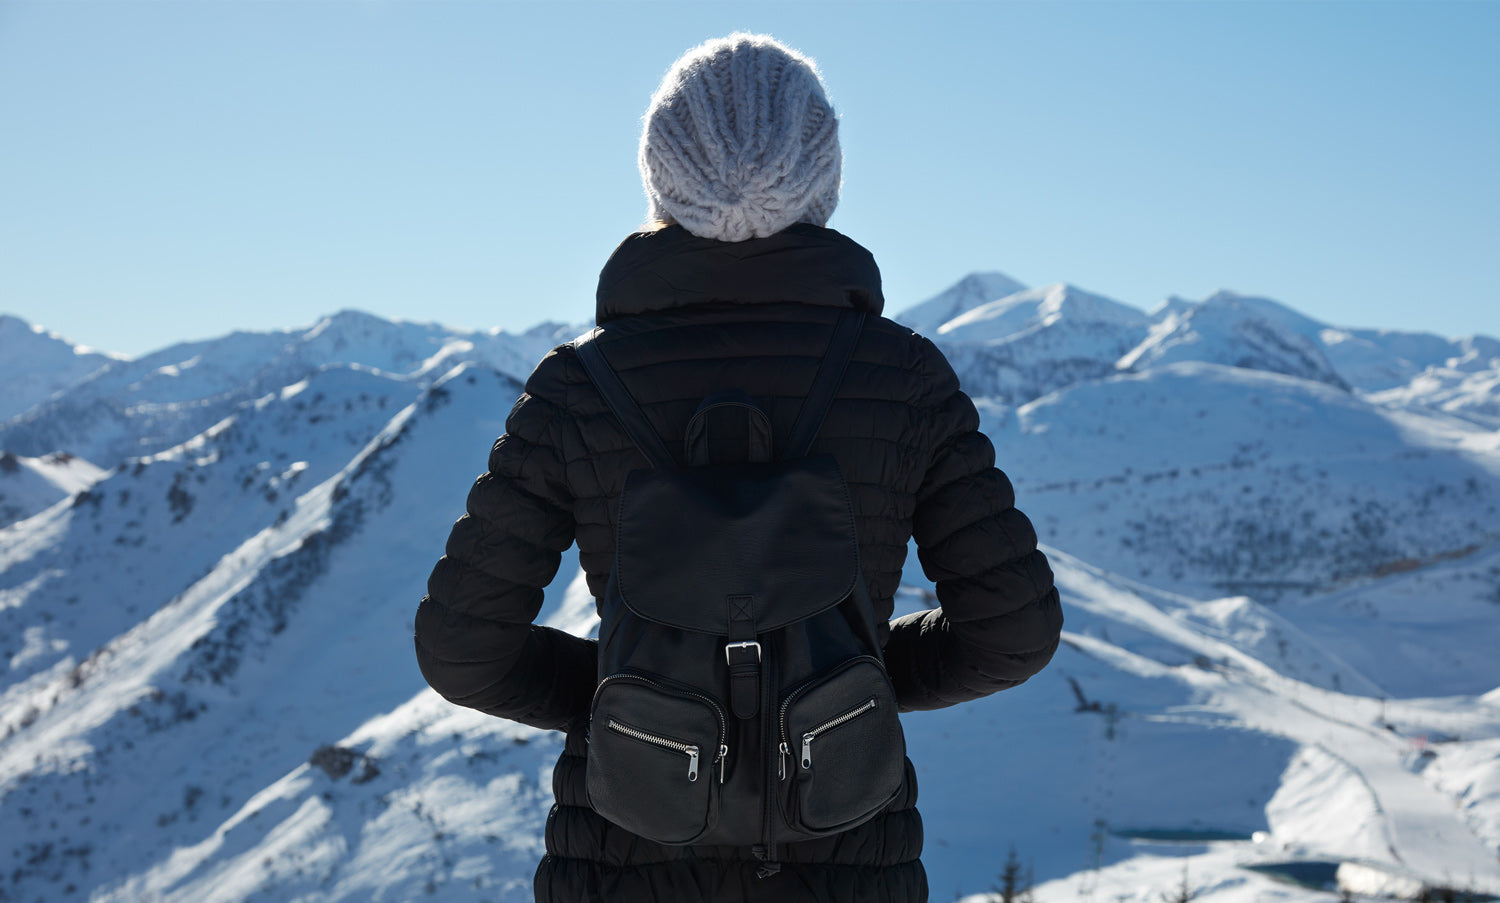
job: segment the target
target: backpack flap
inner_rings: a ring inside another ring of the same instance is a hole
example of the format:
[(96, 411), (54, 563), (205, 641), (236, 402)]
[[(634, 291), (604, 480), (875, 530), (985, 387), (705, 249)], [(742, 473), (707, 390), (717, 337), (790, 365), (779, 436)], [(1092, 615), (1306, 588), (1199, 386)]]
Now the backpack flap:
[[(803, 619), (838, 604), (853, 591), (861, 573), (850, 493), (835, 460), (828, 454), (766, 464), (747, 464), (632, 472), (620, 499), (617, 532), (616, 587), (625, 606), (642, 618), (679, 629), (745, 640)], [(747, 620), (753, 636), (736, 636), (730, 622)]]

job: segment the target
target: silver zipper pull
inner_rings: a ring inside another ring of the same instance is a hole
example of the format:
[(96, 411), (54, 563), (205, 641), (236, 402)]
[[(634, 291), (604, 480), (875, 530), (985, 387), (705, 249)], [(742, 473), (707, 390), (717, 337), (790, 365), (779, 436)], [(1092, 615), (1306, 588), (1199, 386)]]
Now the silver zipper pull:
[(788, 744), (784, 741), (781, 741), (779, 751), (779, 757), (778, 776), (779, 780), (786, 780), (786, 760), (790, 753)]
[(804, 733), (802, 736), (802, 746), (801, 750), (802, 758), (802, 769), (811, 769), (811, 744), (817, 735), (813, 733)]
[(721, 744), (718, 751), (719, 771), (719, 775), (720, 783), (723, 784), (725, 780), (725, 769), (728, 752), (728, 748), (727, 744)]
[(695, 746), (688, 746), (686, 752), (689, 758), (689, 764), (688, 781), (694, 782), (698, 779), (699, 756), (699, 747)]

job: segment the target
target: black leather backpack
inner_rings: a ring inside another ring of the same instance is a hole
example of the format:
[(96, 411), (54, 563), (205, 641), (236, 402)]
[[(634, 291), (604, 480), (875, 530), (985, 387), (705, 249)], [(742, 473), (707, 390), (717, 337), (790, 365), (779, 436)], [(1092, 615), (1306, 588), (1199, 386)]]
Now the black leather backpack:
[[(768, 873), (777, 870), (777, 844), (840, 833), (872, 818), (898, 795), (904, 778), (905, 744), (879, 641), (878, 624), (861, 574), (853, 508), (845, 479), (832, 455), (807, 456), (848, 364), (866, 314), (848, 310), (838, 321), (833, 339), (784, 449), (775, 457), (769, 417), (737, 389), (707, 397), (686, 428), (684, 467), (676, 462), (593, 341), (597, 328), (574, 342), (579, 358), (604, 399), (653, 468), (629, 473), (618, 506), (615, 562), (601, 606), (599, 685), (592, 703), (586, 781), (590, 804), (600, 815), (642, 837), (666, 844), (750, 845)], [(710, 462), (709, 424), (722, 431), (746, 438), (744, 462)]]

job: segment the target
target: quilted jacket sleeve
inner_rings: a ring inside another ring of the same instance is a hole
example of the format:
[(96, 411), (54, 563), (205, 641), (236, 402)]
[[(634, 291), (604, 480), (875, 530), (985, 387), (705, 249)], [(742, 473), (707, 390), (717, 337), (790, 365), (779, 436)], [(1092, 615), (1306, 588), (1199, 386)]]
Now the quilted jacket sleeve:
[(475, 481), (468, 495), (466, 512), (453, 526), (444, 555), (433, 570), (414, 622), (417, 661), (427, 682), (449, 701), (541, 728), (562, 729), (586, 712), (596, 680), (597, 647), (595, 643), (532, 622), (542, 605), (544, 588), (558, 571), (561, 553), (573, 543), (575, 526), (564, 470), (563, 435), (571, 425), (563, 404), (560, 360), (554, 353), (539, 365), (508, 417), (505, 432), (492, 447), (486, 472)]
[(979, 431), (979, 417), (970, 399), (960, 391), (956, 375), (936, 347), (921, 339), (922, 364), (930, 388), (924, 406), (933, 451), (918, 493), (912, 528), (924, 574), (934, 582), (941, 607), (893, 621), (885, 656), (902, 710), (936, 709), (981, 697), (1022, 683), (1048, 663), (1058, 646), (1063, 617), (1052, 573), (1029, 519), (1014, 507), (1014, 492), (1008, 477), (995, 467), (994, 450), (988, 438)]

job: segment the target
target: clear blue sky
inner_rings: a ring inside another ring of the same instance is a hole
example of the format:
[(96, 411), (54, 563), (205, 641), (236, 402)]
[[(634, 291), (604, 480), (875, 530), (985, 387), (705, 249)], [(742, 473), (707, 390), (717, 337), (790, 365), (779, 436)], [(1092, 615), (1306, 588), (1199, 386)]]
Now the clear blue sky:
[(1219, 288), (1271, 296), (1333, 324), (1500, 335), (1500, 50), (1500, 2), (1384, 2), (797, 2), (401, 2), (397, 0), (0, 2), (0, 308), (97, 347), (132, 353), (237, 329), (303, 325), (342, 307), (460, 326), (521, 328), (546, 319), (587, 320), (599, 265), (646, 212), (634, 161), (640, 116), (663, 71), (688, 46), (739, 29), (768, 32), (818, 59), (842, 119), (844, 198), (831, 224), (877, 254), (892, 312), (931, 295), (973, 269), (1000, 269), (1032, 285), (1062, 280), (1149, 309), (1172, 293), (1198, 299)]

